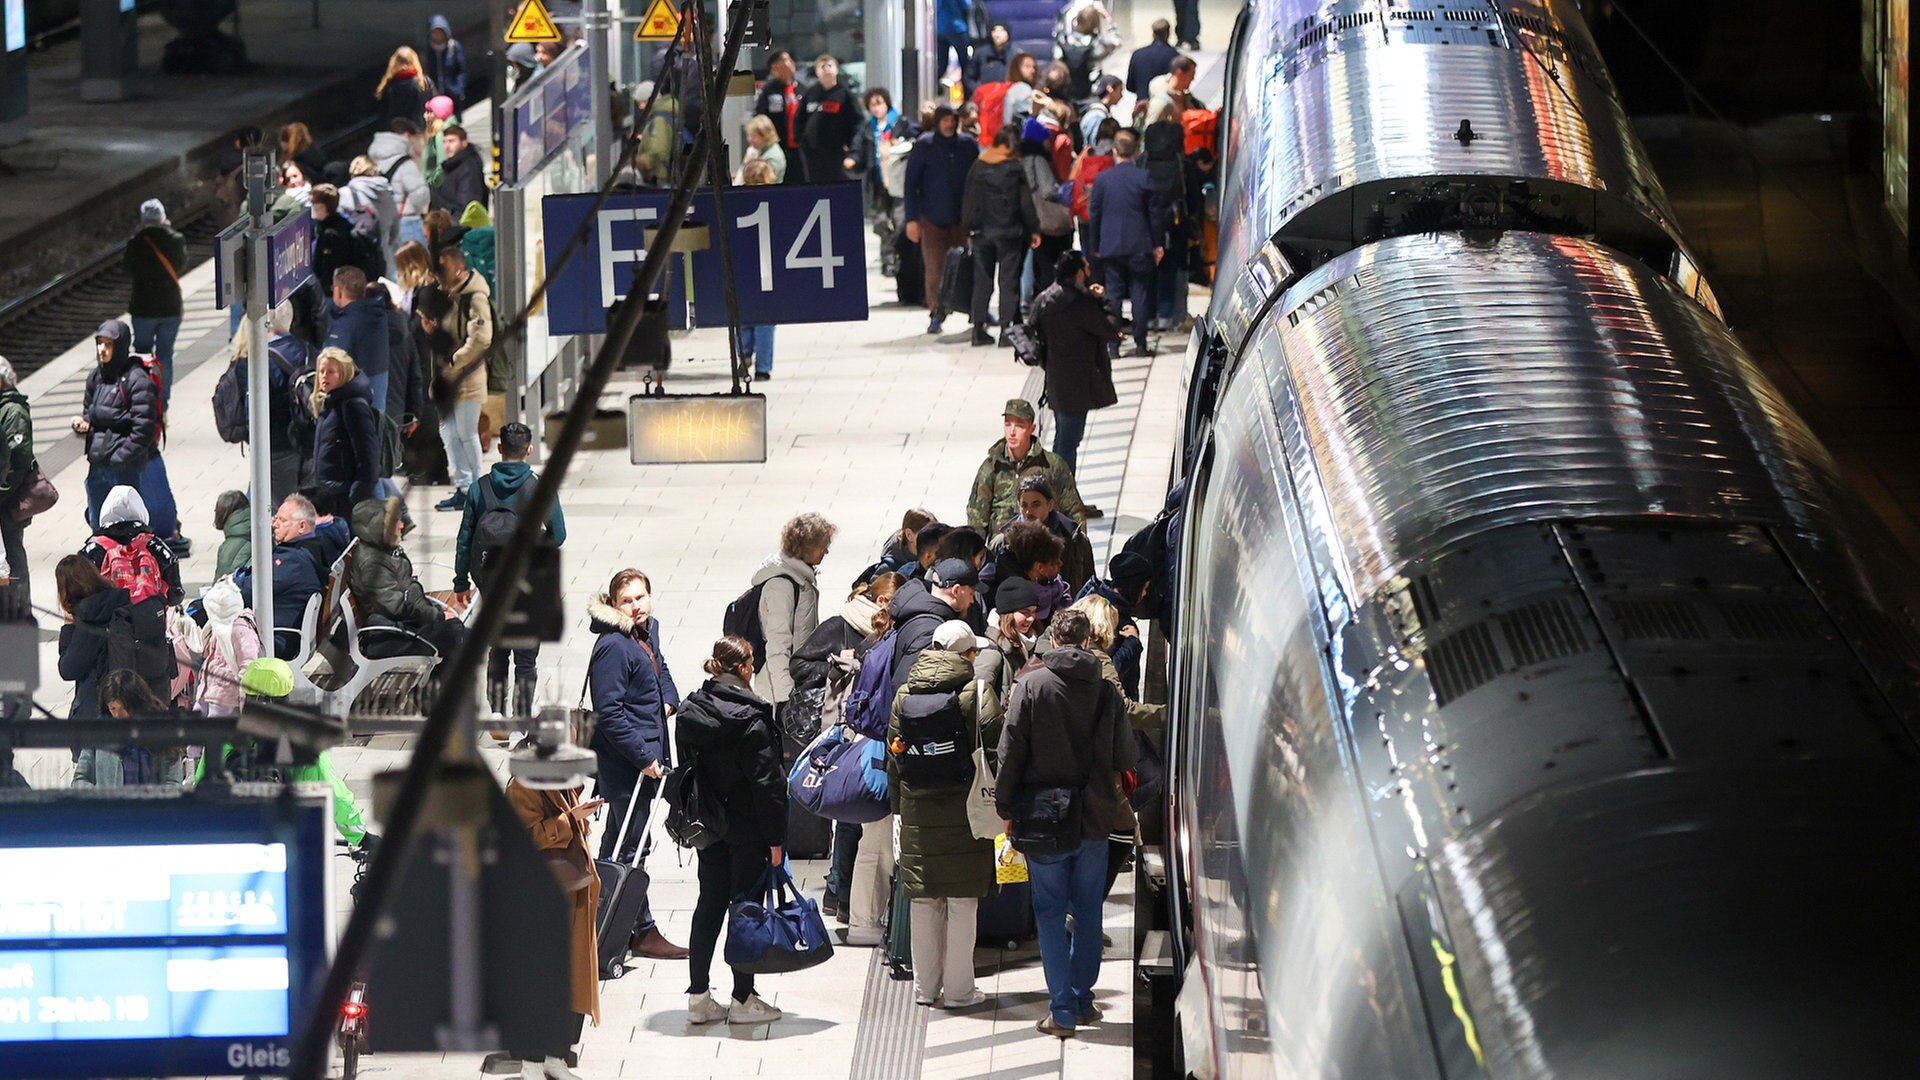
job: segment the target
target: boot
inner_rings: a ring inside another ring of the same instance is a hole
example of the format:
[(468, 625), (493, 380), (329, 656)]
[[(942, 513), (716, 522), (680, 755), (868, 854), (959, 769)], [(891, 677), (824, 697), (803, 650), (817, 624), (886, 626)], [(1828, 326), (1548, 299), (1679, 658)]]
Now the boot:
[(487, 699), (492, 716), (496, 718), (503, 717), (508, 706), (508, 685), (506, 679), (489, 679), (487, 683)]
[(650, 927), (645, 931), (634, 935), (630, 942), (630, 950), (633, 955), (646, 959), (659, 960), (678, 960), (687, 959), (689, 955), (688, 950), (672, 943), (661, 934), (657, 927)]
[(535, 713), (536, 709), (535, 705), (536, 681), (529, 679), (516, 680), (514, 687), (514, 711), (512, 715), (516, 718), (531, 718)]

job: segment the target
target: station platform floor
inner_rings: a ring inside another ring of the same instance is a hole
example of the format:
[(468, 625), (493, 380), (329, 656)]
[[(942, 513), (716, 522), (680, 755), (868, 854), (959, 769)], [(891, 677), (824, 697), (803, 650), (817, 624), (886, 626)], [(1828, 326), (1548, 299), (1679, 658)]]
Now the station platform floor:
[[(780, 327), (774, 381), (759, 385), (769, 397), (770, 453), (766, 465), (635, 467), (621, 451), (588, 451), (577, 457), (563, 495), (569, 535), (563, 551), (567, 637), (540, 656), (542, 700), (569, 703), (578, 695), (592, 641), (584, 609), (616, 569), (633, 564), (651, 575), (663, 631), (663, 658), (685, 691), (694, 687), (726, 606), (777, 542), (781, 523), (800, 511), (820, 511), (841, 528), (820, 575), (826, 617), (908, 507), (925, 505), (945, 520), (962, 521), (974, 471), (999, 432), (1002, 404), (1029, 391), (1029, 373), (1007, 349), (968, 347), (964, 318), (950, 319), (943, 337), (927, 336), (925, 312), (896, 305), (869, 241), (870, 297), (879, 302), (865, 323)], [(1045, 1008), (1044, 981), (1033, 944), (1012, 952), (981, 949), (976, 960), (990, 1002), (965, 1012), (932, 1014), (911, 1004), (911, 983), (893, 981), (872, 949), (844, 947), (821, 969), (762, 981), (763, 994), (789, 1015), (772, 1026), (690, 1028), (685, 1022), (685, 963), (643, 963), (603, 988), (603, 1022), (587, 1031), (580, 1073), (587, 1077), (776, 1074), (786, 1077), (1117, 1076), (1131, 1069), (1130, 875), (1109, 904), (1107, 931), (1115, 943), (1099, 985), (1110, 1021), (1063, 1044), (1032, 1030)], [(1098, 555), (1149, 521), (1163, 501), (1180, 412), (1177, 403), (1183, 340), (1168, 336), (1158, 356), (1116, 362), (1119, 405), (1093, 414), (1081, 452), (1081, 491), (1107, 513), (1091, 530)], [(240, 447), (220, 442), (207, 422), (214, 383), (227, 364), (225, 314), (212, 309), (210, 266), (187, 275), (188, 313), (179, 340), (174, 404), (166, 453), (185, 531), (196, 543), (182, 575), (194, 593), (210, 581), (218, 537), (210, 523), (215, 497), (246, 482), (247, 461)], [(46, 627), (58, 626), (52, 565), (83, 542), (84, 464), (65, 421), (76, 412), (90, 351), (79, 347), (26, 380), (42, 463), (65, 461), (51, 474), (63, 501), (28, 529), (34, 596)], [(651, 900), (668, 938), (685, 942), (696, 891), (691, 858), (656, 833)], [(677, 393), (715, 392), (726, 387), (725, 344), (718, 332), (702, 331), (676, 342), (670, 388)], [(408, 493), (417, 528), (407, 545), (416, 563), (450, 563), (459, 517), (431, 509), (445, 488)], [(475, 1077), (480, 1055), (364, 1057), (365, 1074), (407, 1080)], [(405, 763), (407, 739), (383, 736), (333, 755), (366, 807), (374, 774)], [(71, 770), (65, 751), (22, 751), (20, 765), (34, 787), (64, 787)], [(56, 675), (55, 634), (42, 632), (42, 704), (61, 713), (70, 690)], [(797, 862), (802, 887), (817, 897), (827, 864)], [(621, 407), (640, 384), (622, 375), (604, 404)], [(428, 588), (448, 587), (445, 566), (424, 566)], [(352, 865), (339, 859), (337, 895), (345, 906)]]
[[(241, 32), (253, 68), (234, 75), (165, 75), (160, 70), (163, 46), (176, 34), (156, 13), (140, 18), (139, 75), (129, 100), (91, 104), (80, 101), (80, 42), (73, 38), (32, 54), (29, 61), (29, 139), (0, 153), (0, 303), (66, 271), (133, 233), (140, 201), (161, 197), (177, 222), (209, 198), (213, 164), (221, 139), (251, 123), (271, 134), (282, 123), (300, 119), (320, 136), (372, 113), (374, 88), (392, 50), (404, 43), (423, 50), (429, 16), (443, 12), (459, 32), (484, 27), (486, 0), (239, 0)], [(484, 41), (466, 42), (472, 76), (485, 76)]]

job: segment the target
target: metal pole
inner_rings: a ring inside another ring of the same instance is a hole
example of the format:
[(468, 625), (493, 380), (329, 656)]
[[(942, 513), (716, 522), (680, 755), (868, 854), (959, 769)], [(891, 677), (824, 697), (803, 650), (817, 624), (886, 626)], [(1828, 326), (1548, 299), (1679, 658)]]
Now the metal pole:
[(512, 17), (507, 0), (489, 0), (488, 51), (490, 70), (490, 98), (494, 135), (491, 151), (491, 172), (496, 186), (501, 182), (501, 133), (506, 130), (506, 115), (504, 104), (509, 94), (507, 83), (508, 66), (504, 34)]
[(609, 90), (610, 81), (608, 52), (613, 46), (606, 0), (586, 0), (583, 15), (588, 44), (589, 80), (592, 94), (590, 112), (593, 128), (593, 163), (591, 175), (597, 176), (605, 173), (612, 158), (612, 143)]
[(270, 271), (266, 236), (270, 162), (267, 154), (249, 151), (242, 160), (250, 227), (248, 234), (248, 271), (246, 277), (245, 319), (248, 363), (249, 444), (252, 452), (249, 512), (251, 523), (252, 603), (263, 655), (273, 655), (273, 568), (271, 520), (273, 514), (271, 477), (270, 368), (267, 328)]

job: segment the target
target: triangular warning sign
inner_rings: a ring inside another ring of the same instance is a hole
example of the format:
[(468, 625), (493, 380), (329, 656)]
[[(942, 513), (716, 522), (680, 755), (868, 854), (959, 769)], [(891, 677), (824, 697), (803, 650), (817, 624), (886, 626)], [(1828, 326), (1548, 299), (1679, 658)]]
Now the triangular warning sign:
[(504, 34), (507, 43), (526, 43), (557, 42), (563, 40), (563, 36), (541, 0), (523, 0)]
[(672, 40), (678, 36), (680, 22), (678, 13), (669, 0), (653, 0), (644, 18), (637, 26), (633, 36), (635, 41), (662, 40)]

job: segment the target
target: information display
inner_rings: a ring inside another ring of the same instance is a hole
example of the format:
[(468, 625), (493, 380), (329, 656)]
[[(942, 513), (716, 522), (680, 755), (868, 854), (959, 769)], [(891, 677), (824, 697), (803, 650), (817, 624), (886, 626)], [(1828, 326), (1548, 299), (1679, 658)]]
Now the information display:
[(326, 861), (331, 840), (325, 803), (310, 799), (290, 808), (274, 802), (147, 802), (70, 799), (22, 805), (0, 802), (0, 1077), (39, 1077), (273, 1073), (290, 1065), (290, 1028), (301, 993), (325, 958), (327, 943)]

